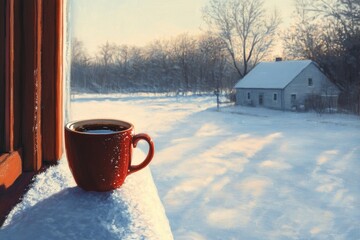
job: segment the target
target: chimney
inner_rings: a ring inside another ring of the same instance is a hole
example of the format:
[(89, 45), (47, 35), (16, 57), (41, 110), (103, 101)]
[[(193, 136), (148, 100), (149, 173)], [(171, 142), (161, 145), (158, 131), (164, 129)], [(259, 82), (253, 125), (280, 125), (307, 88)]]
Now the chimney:
[(276, 56), (275, 61), (278, 62), (282, 61), (282, 58), (281, 57), (277, 57)]

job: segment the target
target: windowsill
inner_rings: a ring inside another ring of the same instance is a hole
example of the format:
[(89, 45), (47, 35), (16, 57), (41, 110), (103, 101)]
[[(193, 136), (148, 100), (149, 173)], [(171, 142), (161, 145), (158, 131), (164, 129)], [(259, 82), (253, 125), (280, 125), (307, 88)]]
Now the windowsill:
[[(77, 187), (69, 170), (66, 159), (62, 159), (58, 165), (50, 167), (44, 172), (36, 176), (33, 184), (22, 200), (9, 214), (0, 232), (0, 239), (20, 238), (29, 239), (125, 239), (173, 239), (167, 217), (158, 195), (149, 167), (129, 176), (122, 187), (114, 191), (105, 193), (89, 192), (84, 191)], [(142, 150), (134, 149), (135, 153), (143, 155)]]
[(27, 187), (31, 182), (32, 179), (36, 173), (37, 172), (29, 172), (27, 173), (22, 173), (16, 180), (12, 186), (8, 188), (4, 188), (0, 187), (0, 228), (9, 213), (9, 212), (16, 204), (20, 202), (20, 200), (27, 189)]

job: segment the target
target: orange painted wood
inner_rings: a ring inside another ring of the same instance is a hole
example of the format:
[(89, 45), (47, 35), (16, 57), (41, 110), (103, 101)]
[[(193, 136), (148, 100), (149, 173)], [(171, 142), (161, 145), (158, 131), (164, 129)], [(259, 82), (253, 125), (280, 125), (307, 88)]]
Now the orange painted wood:
[(5, 152), (5, 121), (4, 123), (5, 117), (5, 31), (6, 31), (5, 27), (6, 5), (6, 1), (4, 0), (0, 0), (0, 155)]
[(0, 158), (0, 188), (2, 189), (6, 189), (10, 187), (21, 174), (22, 172), (22, 164), (20, 152), (16, 151), (13, 152), (9, 154), (3, 154)]
[(42, 140), (43, 156), (44, 160), (49, 161), (53, 161), (54, 159), (55, 148), (54, 139), (52, 139), (55, 135), (56, 116), (55, 105), (56, 98), (55, 91), (56, 93), (55, 85), (54, 81), (56, 77), (55, 54), (55, 3), (53, 0), (43, 1), (43, 38), (43, 42), (42, 69), (42, 76), (43, 80), (42, 87), (47, 90), (42, 92), (42, 122), (43, 142)]
[(30, 172), (28, 173), (23, 173), (15, 182), (15, 183), (5, 190), (0, 188), (0, 226), (2, 225), (6, 218), (6, 217), (14, 206), (19, 202), (20, 202), (22, 196), (26, 191), (28, 189), (28, 185), (31, 183), (32, 179), (35, 174), (35, 172)]
[[(54, 161), (60, 158), (62, 151), (62, 134), (63, 130), (62, 113), (62, 69), (63, 27), (62, 23), (63, 11), (63, 0), (0, 0), (0, 226), (10, 210), (18, 201), (32, 178), (42, 166), (43, 160)], [(43, 135), (42, 131), (49, 130), (50, 132)], [(50, 149), (45, 158), (45, 149)], [(49, 99), (49, 104), (44, 104), (45, 100)], [(49, 71), (43, 70), (49, 66)], [(45, 112), (50, 114), (45, 116)]]
[[(20, 119), (14, 118), (20, 116), (20, 102), (15, 100), (15, 98), (20, 98), (20, 79), (18, 74), (15, 78), (15, 0), (10, 0), (8, 1), (2, 1), (0, 4), (1, 20), (0, 34), (1, 36), (0, 44), (1, 60), (0, 70), (1, 76), (0, 82), (1, 88), (0, 92), (2, 93), (1, 104), (4, 109), (0, 112), (1, 126), (2, 131), (0, 133), (2, 141), (1, 142), (2, 146), (0, 154), (0, 189), (8, 189), (22, 173), (22, 163), (19, 151), (15, 151), (20, 148)], [(18, 69), (20, 68), (20, 61), (17, 61)]]
[(14, 119), (13, 126), (13, 146), (15, 151), (22, 147), (21, 128), (22, 106), (23, 108), (22, 99), (22, 73), (21, 69), (22, 63), (22, 52), (24, 47), (22, 41), (23, 37), (22, 32), (22, 4), (23, 0), (14, 0), (14, 49), (13, 74), (13, 113)]
[(63, 26), (64, 19), (64, 15), (63, 0), (56, 0), (56, 63), (55, 63), (57, 71), (56, 74), (57, 77), (55, 81), (56, 87), (56, 103), (55, 107), (56, 111), (55, 139), (56, 142), (55, 147), (55, 159), (60, 159), (63, 153), (63, 139), (64, 129), (63, 131), (64, 123), (64, 119), (63, 112), (64, 114), (63, 105), (63, 66), (64, 30), (64, 24)]
[(22, 82), (23, 91), (22, 132), (23, 156), (23, 167), (24, 171), (35, 171), (41, 169), (42, 159), (42, 148), (41, 125), (41, 79), (41, 53), (42, 5), (42, 0), (28, 0), (23, 2), (23, 26), (24, 42), (26, 38), (26, 46), (23, 50), (23, 60), (22, 71), (23, 75)]
[(10, 152), (14, 151), (14, 0), (7, 0), (6, 3), (6, 17), (5, 28), (6, 28), (5, 32), (6, 36), (5, 39), (5, 152)]
[(62, 154), (63, 117), (62, 110), (62, 71), (63, 43), (62, 39), (63, 35), (62, 13), (62, 0), (48, 0), (43, 2), (43, 16), (42, 63), (42, 86), (44, 90), (42, 93), (42, 128), (43, 158), (45, 161), (52, 162), (59, 160)]

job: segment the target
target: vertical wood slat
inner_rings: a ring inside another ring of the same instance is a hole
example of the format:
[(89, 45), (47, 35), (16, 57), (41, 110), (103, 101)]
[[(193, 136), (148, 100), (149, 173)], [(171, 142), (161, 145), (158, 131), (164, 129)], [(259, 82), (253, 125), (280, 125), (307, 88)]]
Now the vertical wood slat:
[(21, 107), (22, 105), (20, 101), (21, 97), (21, 40), (21, 6), (20, 0), (0, 0), (0, 7), (0, 67), (0, 153), (7, 153), (12, 152), (21, 147)]
[[(55, 77), (55, 35), (55, 31), (54, 27), (55, 23), (55, 5), (54, 0), (47, 0), (43, 2), (43, 44), (42, 72), (42, 76), (43, 80), (42, 87), (47, 90), (42, 92), (42, 132), (43, 142), (42, 140), (43, 156), (44, 160), (48, 161), (52, 161), (55, 148), (54, 139), (50, 139), (55, 135), (55, 112), (53, 111), (55, 100), (55, 87), (53, 81), (52, 81)], [(48, 32), (48, 30), (50, 34), (44, 34)]]
[[(0, 83), (2, 97), (0, 97), (0, 107), (4, 106), (0, 112), (0, 154), (7, 152), (13, 152), (19, 148), (23, 148), (23, 168), (27, 171), (35, 171), (40, 169), (43, 158), (43, 151), (49, 150), (44, 160), (55, 161), (61, 157), (62, 151), (63, 114), (62, 109), (62, 80), (63, 18), (63, 0), (29, 0), (25, 1), (19, 0), (0, 0), (0, 9), (1, 13), (0, 22), (0, 53), (3, 57), (0, 61), (0, 77), (2, 76)], [(49, 105), (42, 105), (43, 100), (50, 96)], [(49, 19), (49, 25), (43, 26), (41, 25)], [(46, 136), (42, 136), (42, 131), (48, 130)], [(49, 69), (48, 73), (42, 71), (42, 69)], [(42, 108), (49, 115), (42, 113)], [(43, 84), (48, 88), (43, 88)], [(42, 142), (47, 143), (42, 146)]]
[(62, 112), (62, 55), (63, 44), (62, 37), (63, 31), (62, 20), (62, 0), (48, 0), (43, 2), (43, 28), (42, 51), (43, 55), (42, 68), (42, 87), (47, 90), (42, 92), (42, 124), (43, 158), (45, 161), (52, 162), (59, 160), (62, 154), (62, 123), (63, 119)]
[(14, 152), (14, 0), (6, 0), (6, 19), (7, 19), (5, 27), (6, 28), (5, 49), (5, 111), (5, 152)]
[(13, 65), (14, 63), (13, 70), (13, 84), (14, 88), (13, 95), (13, 103), (14, 125), (13, 129), (14, 129), (13, 135), (14, 135), (13, 143), (14, 151), (16, 151), (22, 147), (21, 138), (21, 126), (22, 110), (23, 106), (21, 101), (22, 99), (22, 73), (21, 69), (22, 57), (22, 52), (25, 46), (23, 46), (22, 41), (23, 36), (22, 33), (22, 0), (14, 0), (14, 58)]
[[(62, 153), (62, 60), (62, 34), (63, 0), (0, 0), (0, 226), (10, 210), (17, 202), (32, 177), (41, 166), (42, 160), (42, 148), (46, 149), (50, 143), (54, 146), (51, 159), (59, 159)], [(44, 122), (56, 124), (50, 124), (53, 135), (49, 134), (42, 139), (42, 132), (43, 123), (41, 117), (44, 116), (41, 109), (43, 100), (42, 92), (55, 95), (55, 101), (46, 109), (53, 114), (51, 118), (44, 117)], [(43, 13), (53, 9), (49, 9), (55, 8), (55, 16), (46, 31), (42, 29)], [(43, 58), (43, 63), (54, 64), (52, 77), (47, 79), (41, 69), (48, 64), (41, 65)], [(53, 89), (44, 89), (41, 85), (49, 80)], [(50, 4), (49, 8), (42, 9), (47, 1), (55, 1), (55, 5)], [(49, 48), (53, 55), (45, 55)], [(47, 48), (48, 38), (53, 40)], [(42, 146), (42, 140), (49, 143)], [(5, 128), (5, 120), (9, 128)], [(23, 168), (31, 173), (23, 172)]]
[(5, 31), (6, 31), (5, 27), (6, 5), (6, 1), (4, 0), (0, 0), (0, 155), (5, 152), (5, 121), (4, 123), (5, 117)]
[(56, 75), (57, 77), (55, 82), (56, 86), (56, 96), (57, 96), (55, 109), (57, 114), (56, 116), (55, 135), (56, 140), (55, 155), (55, 159), (60, 159), (63, 153), (63, 135), (64, 131), (63, 128), (64, 124), (63, 107), (63, 85), (64, 87), (63, 80), (63, 56), (64, 40), (63, 42), (64, 34), (64, 28), (63, 24), (64, 20), (64, 11), (63, 4), (64, 0), (56, 0), (56, 42), (57, 40), (56, 48), (56, 63), (57, 71)]
[[(49, 144), (55, 146), (52, 152), (52, 160), (59, 159), (62, 153), (62, 43), (62, 19), (63, 15), (62, 0), (0, 0), (0, 191), (0, 205), (4, 206), (2, 201), (7, 201), (8, 192), (19, 175), (24, 176), (23, 170), (35, 172), (41, 168), (42, 160), (42, 152)], [(53, 135), (42, 136), (43, 123), (41, 117), (45, 115), (42, 112), (42, 93), (56, 95), (48, 110), (53, 113), (51, 118), (44, 117), (44, 122), (51, 123), (50, 127)], [(42, 25), (44, 18), (44, 13), (51, 10), (54, 15), (51, 23), (45, 31)], [(43, 66), (47, 68), (47, 64), (42, 65), (42, 59), (44, 59), (43, 63), (53, 64), (52, 77), (47, 79), (41, 75), (47, 76), (41, 71)], [(41, 85), (50, 80), (51, 89), (44, 89)], [(42, 5), (47, 1), (54, 1), (53, 4), (46, 5), (49, 9)], [(52, 43), (48, 45), (47, 39), (51, 39)], [(48, 50), (53, 52), (50, 54), (46, 54)], [(49, 142), (42, 146), (43, 141)]]
[(0, 11), (1, 15), (0, 19), (0, 54), (1, 58), (0, 63), (0, 91), (1, 97), (0, 124), (1, 122), (0, 131), (1, 138), (0, 145), (0, 193), (11, 186), (22, 173), (21, 151), (19, 147), (20, 143), (19, 133), (20, 121), (16, 118), (20, 117), (20, 107), (19, 102), (15, 100), (20, 96), (19, 85), (20, 87), (19, 76), (15, 77), (16, 65), (18, 70), (20, 66), (19, 61), (15, 62), (16, 58), (20, 59), (19, 57), (15, 57), (15, 21), (15, 0), (2, 0), (0, 4)]
[(23, 106), (22, 129), (23, 157), (23, 169), (26, 171), (36, 171), (41, 168), (42, 154), (41, 121), (41, 50), (42, 4), (42, 0), (27, 0), (23, 2), (23, 28), (26, 44), (23, 53), (23, 92)]

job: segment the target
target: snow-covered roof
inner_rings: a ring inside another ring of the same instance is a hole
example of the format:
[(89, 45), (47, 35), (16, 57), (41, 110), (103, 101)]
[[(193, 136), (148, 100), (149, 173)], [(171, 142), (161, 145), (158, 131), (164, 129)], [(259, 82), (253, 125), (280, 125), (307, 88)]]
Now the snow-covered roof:
[(285, 61), (265, 62), (261, 62), (254, 67), (248, 74), (235, 85), (235, 88), (261, 88), (278, 89), (282, 89), (286, 87), (296, 76), (312, 62), (311, 60), (293, 60), (291, 61)]

